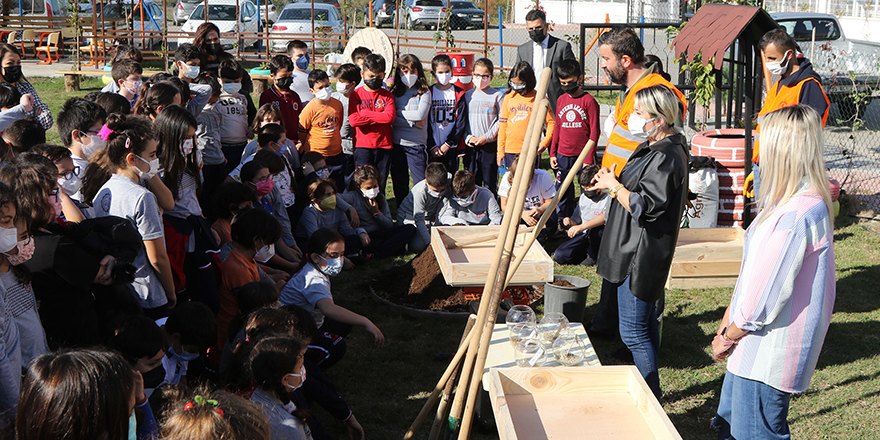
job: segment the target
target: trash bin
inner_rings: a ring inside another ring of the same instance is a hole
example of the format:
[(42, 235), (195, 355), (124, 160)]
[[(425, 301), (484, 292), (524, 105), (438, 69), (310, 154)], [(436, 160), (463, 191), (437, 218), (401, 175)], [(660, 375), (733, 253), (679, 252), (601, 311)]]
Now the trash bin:
[(554, 282), (566, 281), (573, 286), (561, 286), (550, 283), (545, 283), (544, 288), (544, 312), (549, 313), (553, 312), (562, 313), (567, 317), (570, 322), (582, 322), (586, 304), (588, 289), (590, 285), (589, 281), (580, 277), (563, 275), (554, 275)]

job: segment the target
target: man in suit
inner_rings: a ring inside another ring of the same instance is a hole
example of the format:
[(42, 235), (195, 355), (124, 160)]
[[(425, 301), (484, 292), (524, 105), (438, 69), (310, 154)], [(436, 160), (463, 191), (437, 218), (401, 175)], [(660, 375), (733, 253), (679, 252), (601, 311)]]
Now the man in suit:
[[(527, 27), (531, 41), (518, 46), (516, 62), (526, 61), (531, 64), (535, 72), (536, 79), (540, 82), (540, 75), (544, 67), (551, 67), (565, 59), (576, 59), (569, 42), (560, 39), (549, 35), (546, 20), (546, 14), (541, 10), (535, 9), (529, 11), (526, 16)], [(547, 97), (555, 115), (557, 100), (562, 93), (561, 85), (555, 69), (551, 69), (551, 79)]]

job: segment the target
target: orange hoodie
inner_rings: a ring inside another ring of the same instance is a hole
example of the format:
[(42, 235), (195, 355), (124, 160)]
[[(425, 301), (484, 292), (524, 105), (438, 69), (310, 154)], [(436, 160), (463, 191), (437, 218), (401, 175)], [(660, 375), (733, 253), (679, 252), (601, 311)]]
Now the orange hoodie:
[[(535, 100), (536, 92), (532, 91), (524, 96), (514, 91), (506, 95), (503, 101), (499, 122), (498, 144), (497, 153), (498, 157), (504, 157), (504, 154), (519, 154), (525, 141), (524, 139)], [(547, 128), (546, 133), (553, 134), (554, 122), (552, 111), (548, 111), (545, 121)], [(541, 143), (541, 151), (548, 148), (553, 136), (547, 135)]]

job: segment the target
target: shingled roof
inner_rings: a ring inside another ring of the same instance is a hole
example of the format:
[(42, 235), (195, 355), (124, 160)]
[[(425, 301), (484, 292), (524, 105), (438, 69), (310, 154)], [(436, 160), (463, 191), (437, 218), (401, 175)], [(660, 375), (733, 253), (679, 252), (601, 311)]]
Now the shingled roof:
[(688, 62), (692, 62), (696, 54), (702, 50), (702, 59), (704, 64), (708, 64), (708, 60), (714, 56), (714, 69), (721, 69), (724, 53), (741, 34), (745, 33), (748, 39), (756, 43), (767, 31), (777, 28), (778, 24), (762, 9), (756, 7), (716, 4), (706, 4), (700, 8), (694, 16), (684, 27), (672, 43), (677, 58), (686, 52)]

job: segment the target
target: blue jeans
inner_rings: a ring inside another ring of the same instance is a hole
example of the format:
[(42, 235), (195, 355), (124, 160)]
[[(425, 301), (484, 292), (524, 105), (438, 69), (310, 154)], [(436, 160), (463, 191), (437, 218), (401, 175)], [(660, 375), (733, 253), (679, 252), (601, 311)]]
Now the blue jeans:
[(786, 440), (791, 438), (787, 418), (791, 394), (783, 392), (761, 382), (742, 378), (727, 371), (725, 375), (721, 392), (717, 415), (712, 421), (712, 426), (718, 430), (718, 440), (738, 439), (761, 440)]
[(410, 190), (410, 174), (412, 177), (412, 184), (414, 185), (424, 179), (426, 167), (428, 163), (428, 155), (425, 145), (403, 145), (395, 144), (393, 148), (392, 164), (391, 171), (394, 195), (398, 206), (400, 205)]
[(759, 171), (760, 167), (758, 163), (752, 163), (753, 181), (753, 188), (755, 197), (753, 199), (757, 197), (759, 188), (761, 184), (761, 180)]
[(619, 329), (621, 338), (632, 353), (635, 365), (656, 397), (660, 399), (662, 392), (660, 386), (658, 366), (658, 355), (660, 343), (659, 324), (657, 318), (657, 301), (647, 302), (635, 297), (630, 288), (630, 278), (626, 278), (622, 283), (617, 284), (617, 292), (619, 319)]
[[(557, 220), (560, 224), (564, 218), (571, 216), (575, 209), (578, 209), (578, 201), (575, 197), (574, 184), (568, 186), (566, 191), (560, 199), (556, 208)], [(555, 178), (555, 187), (558, 192), (564, 180), (571, 169), (577, 166), (582, 166), (577, 162), (578, 156), (565, 156), (557, 153), (556, 157), (558, 165), (554, 174)]]

